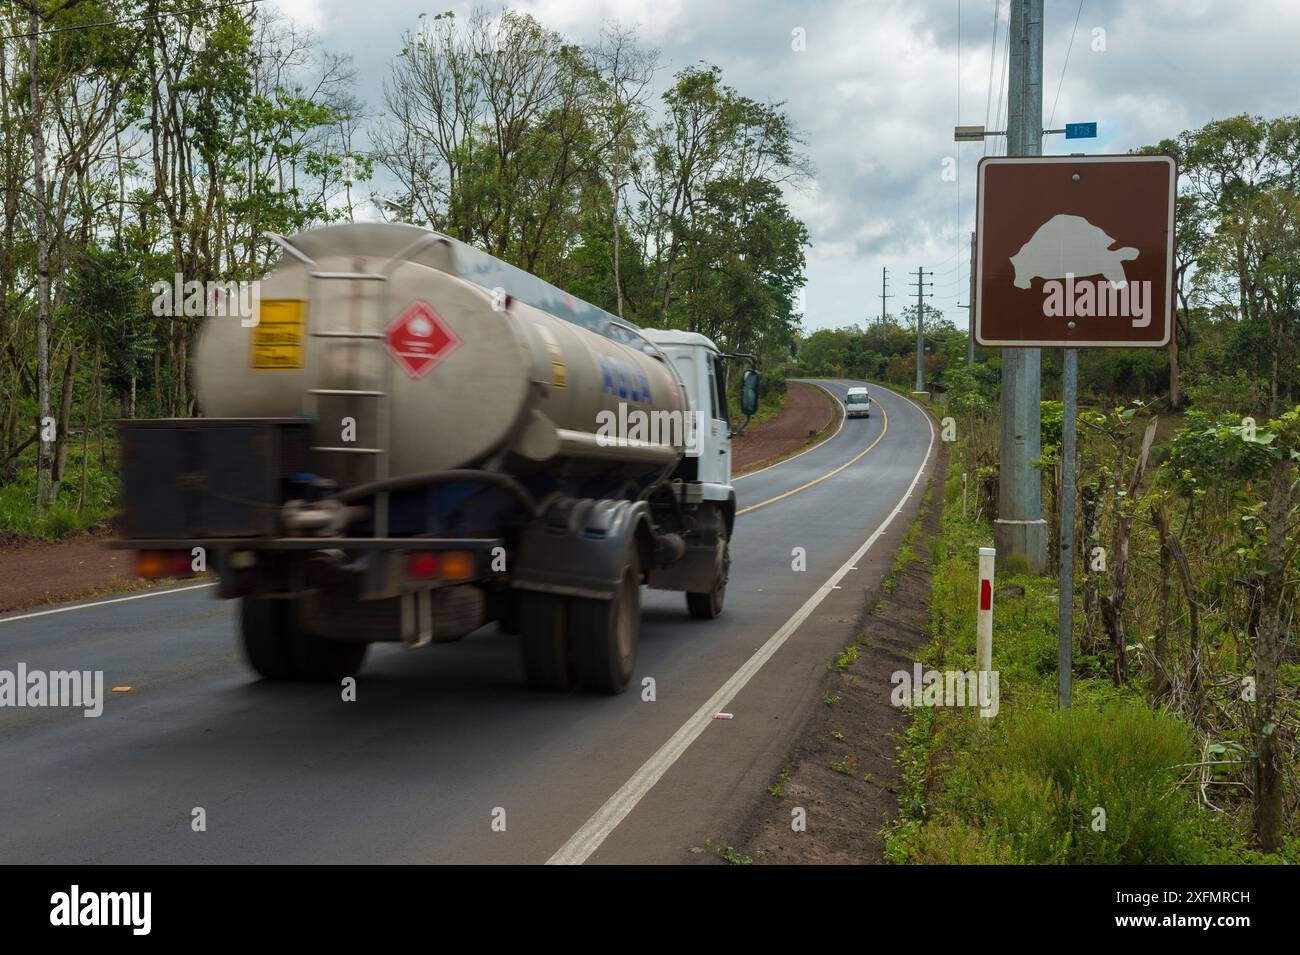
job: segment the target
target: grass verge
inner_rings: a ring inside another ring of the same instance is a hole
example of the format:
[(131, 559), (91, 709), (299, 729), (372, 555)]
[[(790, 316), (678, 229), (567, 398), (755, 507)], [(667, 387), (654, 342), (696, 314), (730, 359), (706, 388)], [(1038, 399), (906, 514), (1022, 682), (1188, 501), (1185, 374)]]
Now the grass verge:
[[(1249, 849), (1249, 835), (1238, 818), (1203, 808), (1196, 798), (1198, 749), (1188, 723), (1149, 704), (1137, 689), (1114, 686), (1104, 674), (1076, 667), (1071, 711), (1061, 714), (1056, 705), (1057, 586), (1052, 578), (1004, 573), (997, 581), (992, 667), (1000, 674), (998, 715), (985, 720), (974, 707), (923, 706), (912, 709), (898, 757), (903, 783), (898, 814), (884, 831), (886, 861), (894, 863), (1067, 863), (1071, 864), (1268, 863), (1300, 861), (1300, 845), (1293, 839), (1281, 852), (1267, 855)], [(962, 515), (960, 477), (954, 468), (947, 478), (939, 541), (933, 551), (933, 580), (929, 611), (929, 638), (917, 658), (927, 670), (974, 670), (978, 548), (992, 541), (990, 524)]]

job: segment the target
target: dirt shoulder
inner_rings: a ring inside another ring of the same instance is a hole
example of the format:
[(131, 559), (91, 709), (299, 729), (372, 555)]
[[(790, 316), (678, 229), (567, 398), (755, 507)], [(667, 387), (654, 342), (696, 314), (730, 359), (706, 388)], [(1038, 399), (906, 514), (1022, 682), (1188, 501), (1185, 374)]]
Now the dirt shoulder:
[[(896, 812), (903, 779), (893, 757), (908, 714), (890, 703), (893, 672), (910, 669), (916, 652), (926, 640), (932, 575), (931, 548), (939, 536), (948, 446), (939, 444), (939, 456), (928, 483), (922, 513), (908, 535), (903, 554), (909, 549), (915, 558), (898, 567), (877, 592), (864, 594), (864, 610), (842, 645), (856, 647), (855, 657), (828, 661), (828, 667), (799, 736), (768, 791), (756, 794), (752, 808), (737, 830), (736, 853), (757, 863), (811, 863), (878, 864), (883, 862), (882, 828)], [(806, 810), (807, 831), (796, 832), (791, 829), (792, 811), (798, 806)]]
[(802, 449), (834, 423), (838, 413), (834, 400), (822, 389), (806, 382), (792, 380), (788, 382), (785, 405), (776, 416), (747, 430), (732, 440), (732, 468), (734, 475), (772, 462)]
[(26, 537), (0, 537), (0, 613), (33, 607), (47, 603), (77, 599), (133, 588), (136, 584), (130, 551), (109, 550), (110, 528), (103, 527), (51, 541)]

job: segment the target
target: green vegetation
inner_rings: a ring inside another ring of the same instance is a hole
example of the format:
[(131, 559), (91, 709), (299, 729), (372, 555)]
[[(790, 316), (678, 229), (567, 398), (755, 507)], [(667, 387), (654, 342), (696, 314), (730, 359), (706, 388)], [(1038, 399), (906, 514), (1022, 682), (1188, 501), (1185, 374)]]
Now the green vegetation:
[(751, 865), (755, 862), (752, 857), (742, 854), (729, 845), (718, 846), (716, 851), (718, 856), (726, 863), (732, 865)]
[[(92, 442), (83, 457), (82, 442), (78, 439), (70, 444), (66, 464), (67, 480), (60, 483), (57, 496), (50, 506), (39, 512), (33, 507), (36, 491), (35, 450), (21, 456), (9, 482), (0, 484), (0, 530), (49, 538), (54, 538), (110, 520), (114, 516), (118, 477), (110, 456), (108, 467), (102, 465), (96, 445)], [(83, 493), (83, 460), (85, 464)]]
[(857, 759), (855, 754), (849, 754), (841, 759), (830, 763), (828, 767), (838, 774), (851, 776), (855, 774)]
[(788, 766), (783, 768), (778, 776), (775, 784), (769, 788), (769, 792), (772, 796), (777, 797), (783, 796), (790, 781), (790, 770)]
[[(1266, 577), (1280, 569), (1263, 561), (1272, 495), (1268, 475), (1279, 468), (1294, 483), (1294, 449), (1299, 408), (1246, 440), (1237, 426), (1208, 426), (1195, 418), (1150, 453), (1160, 463), (1128, 491), (1145, 424), (1132, 408), (1114, 412), (1091, 411), (1082, 437), (1081, 473), (1100, 484), (1093, 525), (1080, 527), (1085, 539), (1113, 543), (1116, 528), (1127, 527), (1130, 566), (1080, 574), (1072, 709), (1064, 715), (1056, 707), (1056, 580), (1001, 568), (995, 600), (994, 667), (999, 673), (1000, 712), (984, 720), (973, 707), (913, 709), (900, 754), (905, 783), (898, 816), (886, 833), (886, 860), (898, 863), (1167, 863), (1300, 861), (1295, 782), (1300, 669), (1288, 655), (1279, 669), (1272, 703), (1259, 694), (1279, 638), (1260, 617)], [(974, 669), (977, 549), (992, 539), (986, 504), (962, 510), (962, 474), (985, 446), (994, 421), (980, 417), (954, 446), (946, 485), (941, 537), (935, 548), (930, 616), (931, 639), (918, 658), (934, 669)], [(1283, 798), (1273, 835), (1266, 804), (1272, 790), (1259, 745), (1261, 734), (1276, 741), (1277, 786)], [(1180, 574), (1160, 563), (1174, 561), (1173, 548), (1187, 562), (1194, 607), (1175, 603)], [(1283, 614), (1295, 605), (1291, 586), (1275, 591)], [(1109, 625), (1100, 600), (1124, 593)], [(1244, 676), (1253, 675), (1256, 700), (1243, 700)], [(1112, 643), (1108, 626), (1124, 635), (1122, 645)], [(1099, 480), (1102, 467), (1114, 468), (1115, 477)], [(1207, 487), (1186, 483), (1204, 473)]]

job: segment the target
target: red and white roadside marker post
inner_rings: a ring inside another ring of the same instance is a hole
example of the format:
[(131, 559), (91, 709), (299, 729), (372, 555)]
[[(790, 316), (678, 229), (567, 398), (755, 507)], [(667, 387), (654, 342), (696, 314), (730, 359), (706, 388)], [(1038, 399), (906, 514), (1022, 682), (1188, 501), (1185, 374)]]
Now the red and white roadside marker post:
[[(992, 638), (993, 622), (993, 593), (996, 553), (996, 548), (982, 546), (979, 550), (979, 584), (977, 626), (976, 662), (977, 680), (983, 674), (991, 673)], [(984, 676), (985, 681), (992, 678), (988, 676)]]

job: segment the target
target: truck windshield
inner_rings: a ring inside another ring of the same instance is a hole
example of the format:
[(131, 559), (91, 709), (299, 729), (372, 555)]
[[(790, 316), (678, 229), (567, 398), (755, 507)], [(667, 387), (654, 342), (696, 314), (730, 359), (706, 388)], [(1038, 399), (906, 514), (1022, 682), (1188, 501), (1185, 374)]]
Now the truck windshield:
[(869, 403), (869, 396), (863, 392), (858, 394), (849, 394), (847, 397), (847, 403), (852, 404), (864, 404)]

